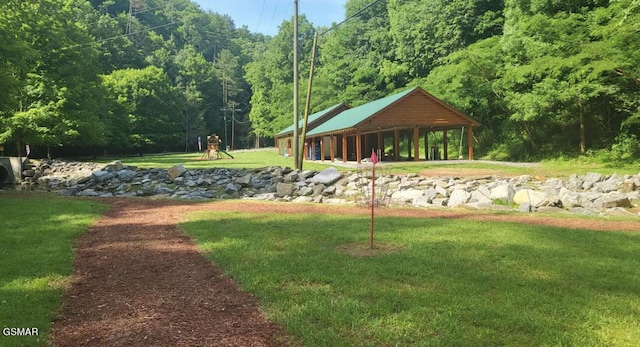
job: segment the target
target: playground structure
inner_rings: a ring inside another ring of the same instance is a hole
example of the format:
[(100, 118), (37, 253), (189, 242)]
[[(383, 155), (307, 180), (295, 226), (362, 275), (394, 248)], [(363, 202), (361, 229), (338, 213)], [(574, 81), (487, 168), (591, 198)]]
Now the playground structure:
[(207, 148), (201, 159), (208, 160), (223, 159), (223, 154), (227, 156), (232, 159), (234, 158), (233, 156), (224, 150), (220, 148), (221, 139), (215, 133), (207, 137)]

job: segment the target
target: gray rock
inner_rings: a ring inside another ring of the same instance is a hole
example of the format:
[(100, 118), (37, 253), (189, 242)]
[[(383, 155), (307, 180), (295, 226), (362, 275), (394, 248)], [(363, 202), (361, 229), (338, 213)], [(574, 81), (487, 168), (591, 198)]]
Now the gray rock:
[(464, 190), (460, 189), (453, 191), (447, 203), (448, 208), (449, 207), (456, 207), (460, 205), (465, 204), (468, 202), (471, 195), (470, 193)]
[(248, 187), (252, 185), (252, 175), (250, 174), (249, 174), (236, 178), (235, 182), (240, 185), (244, 187)]
[(187, 171), (184, 167), (183, 165), (179, 164), (168, 169), (168, 173), (171, 180), (174, 180), (179, 177), (183, 175)]
[(335, 194), (337, 189), (336, 186), (332, 186), (334, 185), (326, 187), (323, 191), (322, 194), (326, 196)]
[(278, 183), (276, 186), (276, 196), (281, 197), (289, 196), (293, 195), (296, 186), (290, 183)]
[(397, 191), (391, 195), (391, 202), (400, 204), (404, 204), (413, 203), (415, 198), (419, 198), (424, 196), (424, 191), (417, 190), (413, 189), (408, 189), (406, 190)]
[(102, 170), (107, 171), (119, 171), (124, 169), (124, 166), (122, 162), (118, 160), (110, 163), (106, 164)]
[(600, 192), (607, 193), (617, 191), (624, 181), (624, 177), (615, 173), (607, 179), (601, 182), (594, 184), (595, 189)]
[(127, 170), (123, 170), (117, 171), (117, 177), (121, 180), (125, 182), (129, 182), (133, 180), (133, 178), (135, 178), (137, 174), (135, 171), (126, 169)]
[(292, 202), (301, 203), (309, 203), (314, 202), (312, 197), (308, 196), (298, 196), (298, 197), (292, 200)]
[(543, 206), (551, 204), (550, 203), (545, 194), (541, 192), (528, 189), (521, 189), (515, 193), (513, 198), (513, 202), (517, 204), (522, 204), (529, 203), (532, 207), (536, 207)]
[(110, 177), (109, 173), (110, 172), (98, 170), (100, 171), (95, 171), (92, 173), (92, 177), (97, 181), (99, 182), (103, 182), (107, 180)]
[(232, 183), (228, 183), (225, 187), (225, 192), (228, 193), (235, 193), (239, 192), (242, 188), (242, 186), (237, 184)]
[(596, 183), (600, 182), (604, 180), (604, 176), (602, 175), (603, 174), (590, 172), (591, 173), (587, 173), (584, 178), (584, 182), (588, 182), (592, 184), (592, 185)]
[(532, 206), (530, 203), (526, 202), (526, 203), (521, 204), (518, 209), (518, 211), (523, 212), (531, 212), (533, 211)]
[(284, 181), (287, 182), (295, 182), (298, 180), (299, 176), (297, 172), (291, 172), (286, 175), (285, 174)]
[(312, 195), (315, 196), (321, 196), (326, 188), (323, 184), (314, 184), (312, 188)]
[(513, 202), (513, 198), (515, 194), (515, 190), (512, 184), (502, 184), (497, 186), (491, 190), (491, 200), (498, 200), (509, 203)]
[(302, 196), (309, 196), (313, 194), (313, 188), (308, 186), (302, 186), (304, 187), (300, 187), (297, 192), (297, 195)]
[(299, 177), (304, 180), (305, 180), (313, 176), (317, 173), (317, 171), (309, 170), (305, 170), (301, 172), (300, 171)]
[(638, 187), (633, 179), (625, 179), (622, 184), (621, 191), (623, 193), (629, 193), (635, 191), (637, 188)]
[(433, 205), (433, 201), (432, 199), (425, 196), (417, 196), (419, 197), (414, 197), (412, 201), (412, 205), (418, 207), (429, 207)]
[(625, 194), (619, 193), (610, 193), (604, 195), (597, 199), (593, 202), (596, 207), (601, 208), (611, 208), (618, 207), (631, 208), (632, 205), (628, 198)]
[(562, 187), (560, 190), (558, 197), (561, 201), (562, 206), (566, 208), (579, 207), (588, 207), (592, 205), (591, 201), (586, 193), (578, 193)]
[(333, 167), (329, 167), (308, 180), (313, 183), (322, 184), (326, 186), (331, 185), (338, 181), (343, 176), (337, 169)]
[(487, 204), (492, 204), (492, 201), (490, 197), (490, 192), (486, 188), (484, 189), (478, 189), (471, 192), (470, 195), (468, 203), (474, 203), (478, 205), (476, 206), (479, 206)]
[(99, 193), (98, 193), (92, 189), (86, 189), (77, 193), (78, 196), (94, 197), (99, 195)]

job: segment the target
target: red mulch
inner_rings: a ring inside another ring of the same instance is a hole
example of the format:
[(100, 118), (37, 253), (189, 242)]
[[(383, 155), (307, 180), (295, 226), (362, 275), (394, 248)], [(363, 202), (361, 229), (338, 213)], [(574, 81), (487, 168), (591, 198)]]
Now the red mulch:
[(72, 282), (63, 300), (62, 310), (54, 321), (49, 343), (55, 346), (281, 346), (289, 343), (282, 328), (265, 319), (259, 310), (257, 301), (250, 295), (239, 290), (236, 284), (200, 254), (193, 242), (176, 227), (179, 216), (196, 206), (187, 203), (136, 199), (103, 200), (111, 205), (110, 211), (90, 228), (78, 241)]
[[(240, 290), (232, 280), (224, 276), (218, 268), (200, 254), (193, 242), (175, 226), (185, 213), (197, 210), (290, 213), (368, 214), (369, 210), (353, 206), (235, 201), (193, 203), (171, 200), (157, 200), (116, 198), (100, 200), (112, 206), (110, 211), (93, 225), (77, 242), (77, 254), (72, 281), (64, 297), (61, 311), (54, 322), (49, 342), (55, 346), (272, 346), (295, 345), (294, 339), (288, 337), (282, 328), (267, 320), (261, 313), (256, 299)], [(510, 222), (607, 231), (621, 230), (640, 232), (640, 223), (631, 221), (613, 221), (576, 218), (551, 218), (532, 214), (510, 215), (489, 214), (476, 211), (386, 208), (377, 210), (378, 215), (395, 216), (409, 218), (460, 218), (482, 221)]]

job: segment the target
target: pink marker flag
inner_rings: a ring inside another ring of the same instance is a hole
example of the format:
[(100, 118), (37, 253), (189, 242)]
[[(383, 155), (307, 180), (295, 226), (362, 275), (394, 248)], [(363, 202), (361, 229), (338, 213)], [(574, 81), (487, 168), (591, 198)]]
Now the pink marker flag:
[(372, 153), (370, 159), (370, 160), (373, 164), (377, 164), (379, 161), (374, 148), (373, 150), (372, 148)]
[(372, 149), (372, 153), (370, 159), (373, 164), (372, 168), (371, 191), (371, 212), (370, 235), (370, 249), (373, 250), (374, 236), (374, 218), (375, 196), (375, 164), (378, 163), (378, 158), (376, 154), (375, 149)]

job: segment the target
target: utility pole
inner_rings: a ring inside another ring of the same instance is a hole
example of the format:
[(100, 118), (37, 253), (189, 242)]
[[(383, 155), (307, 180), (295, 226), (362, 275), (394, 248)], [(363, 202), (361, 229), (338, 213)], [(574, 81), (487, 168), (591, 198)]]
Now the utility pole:
[[(231, 150), (235, 149), (235, 124), (236, 120), (235, 117), (235, 113), (243, 111), (242, 109), (236, 108), (239, 105), (234, 101), (230, 101), (229, 104), (230, 108), (226, 108), (222, 110), (225, 111), (225, 142), (227, 141), (226, 136), (226, 111), (231, 111), (232, 114), (231, 119), (232, 126), (231, 133)], [(225, 145), (227, 144), (226, 142)]]
[(298, 0), (294, 0), (294, 11), (293, 44), (293, 114), (294, 126), (292, 143), (294, 152), (294, 162), (296, 170), (301, 168), (299, 156), (300, 149), (299, 146), (299, 125), (298, 102), (299, 91), (298, 70)]
[[(231, 117), (232, 125), (232, 132), (231, 136), (232, 138), (231, 145), (231, 149), (235, 148), (234, 147), (234, 140), (235, 126), (234, 128), (235, 120), (235, 112), (239, 112), (243, 110), (239, 109), (236, 108), (237, 105), (235, 101), (230, 101), (227, 107), (226, 107), (220, 110), (224, 112), (224, 128), (225, 132), (224, 139), (224, 146), (226, 151), (226, 148), (229, 144), (228, 140), (227, 117), (227, 111), (231, 111), (232, 113), (232, 119)], [(230, 106), (231, 108), (228, 107)]]

